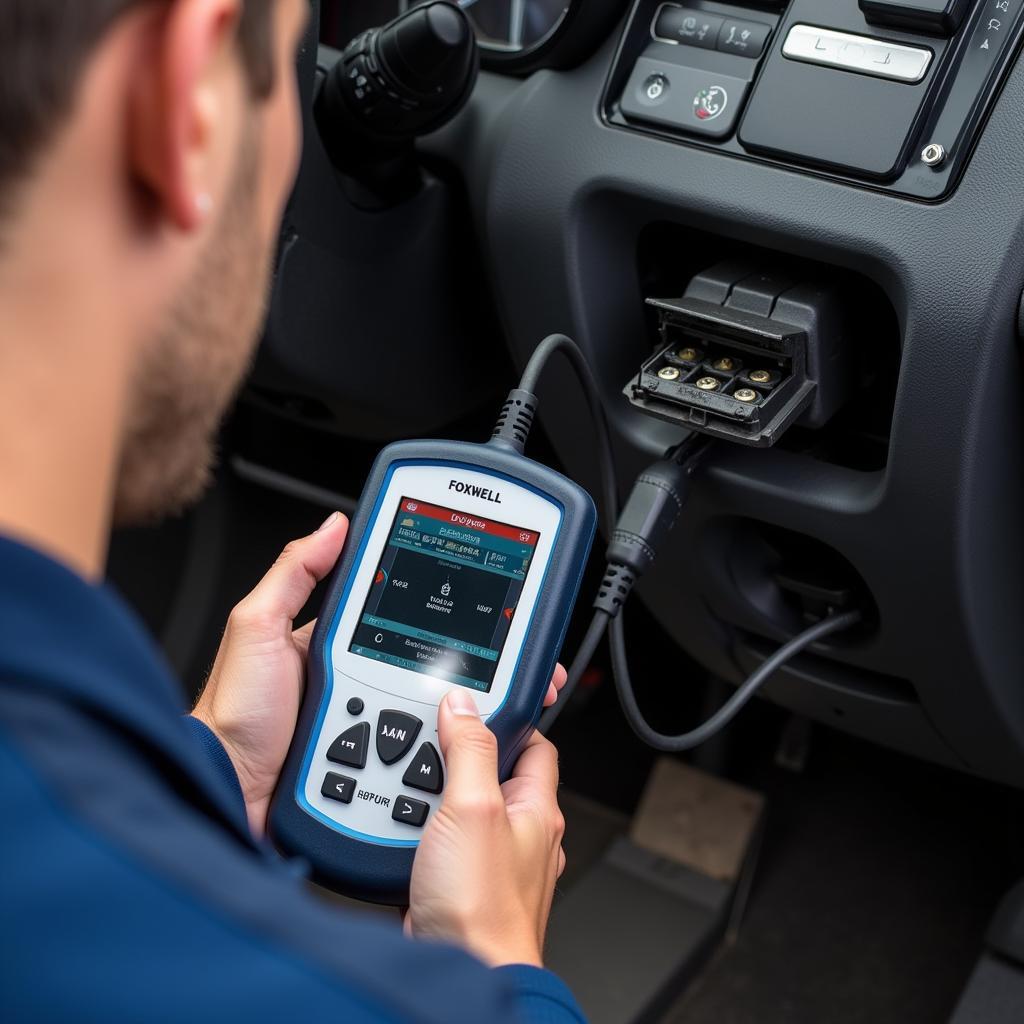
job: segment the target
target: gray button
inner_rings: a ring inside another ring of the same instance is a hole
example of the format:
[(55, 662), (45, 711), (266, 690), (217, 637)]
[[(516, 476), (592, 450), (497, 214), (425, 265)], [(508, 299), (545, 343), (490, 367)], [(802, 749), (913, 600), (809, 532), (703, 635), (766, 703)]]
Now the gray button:
[(749, 85), (747, 80), (694, 68), (682, 67), (642, 57), (637, 61), (623, 94), (620, 107), (626, 117), (716, 138), (723, 138), (732, 133)]
[(663, 42), (678, 43), (709, 49), (714, 49), (723, 22), (723, 18), (671, 4), (663, 4), (656, 13), (652, 35)]
[(916, 84), (923, 79), (930, 65), (933, 54), (929, 49), (901, 45), (870, 37), (844, 33), (798, 23), (791, 28), (783, 46), (783, 55), (794, 60), (858, 72), (876, 77)]

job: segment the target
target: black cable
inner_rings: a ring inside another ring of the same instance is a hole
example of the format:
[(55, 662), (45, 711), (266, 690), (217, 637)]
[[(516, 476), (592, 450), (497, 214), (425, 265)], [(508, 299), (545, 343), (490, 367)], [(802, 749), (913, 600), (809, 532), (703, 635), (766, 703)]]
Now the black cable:
[(796, 654), (822, 638), (853, 626), (862, 619), (859, 610), (834, 614), (814, 624), (783, 645), (760, 665), (714, 715), (691, 731), (675, 736), (660, 735), (647, 724), (636, 701), (628, 666), (623, 622), (619, 614), (637, 579), (653, 562), (660, 546), (674, 526), (689, 494), (689, 479), (708, 450), (708, 439), (694, 433), (639, 476), (620, 517), (610, 434), (599, 390), (589, 364), (576, 344), (564, 334), (546, 336), (531, 355), (517, 388), (510, 392), (492, 435), (492, 442), (507, 445), (523, 453), (537, 407), (536, 388), (544, 367), (555, 352), (562, 352), (570, 362), (585, 392), (597, 435), (597, 456), (601, 475), (602, 503), (609, 540), (606, 571), (595, 602), (594, 616), (568, 672), (568, 677), (557, 704), (543, 712), (537, 727), (545, 734), (565, 707), (608, 627), (613, 675), (622, 711), (639, 739), (660, 751), (680, 752), (701, 744), (728, 724), (772, 674)]
[(655, 749), (666, 752), (679, 752), (691, 749), (708, 739), (730, 722), (755, 693), (776, 670), (805, 648), (829, 635), (850, 628), (861, 620), (861, 613), (855, 610), (831, 615), (814, 624), (790, 640), (771, 655), (746, 679), (720, 709), (694, 729), (680, 735), (670, 736), (656, 732), (646, 722), (636, 702), (628, 666), (622, 617), (611, 619), (609, 637), (614, 681), (620, 704), (626, 718), (634, 732), (642, 741)]
[(602, 486), (601, 511), (606, 521), (606, 530), (609, 534), (618, 516), (618, 498), (611, 437), (599, 389), (590, 366), (582, 352), (573, 340), (562, 334), (552, 334), (543, 339), (531, 355), (525, 368), (518, 387), (509, 393), (491, 439), (514, 447), (519, 453), (523, 452), (538, 404), (536, 390), (540, 375), (553, 354), (560, 352), (567, 358), (582, 386), (596, 431), (596, 449)]

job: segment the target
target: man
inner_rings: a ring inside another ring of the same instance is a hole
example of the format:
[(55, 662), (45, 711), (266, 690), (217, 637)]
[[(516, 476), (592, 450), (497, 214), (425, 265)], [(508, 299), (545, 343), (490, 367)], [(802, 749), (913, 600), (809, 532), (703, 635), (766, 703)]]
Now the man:
[(278, 220), (297, 165), (299, 120), (292, 62), (307, 16), (304, 0), (0, 0), (0, 766), (3, 833), (0, 873), (5, 938), (0, 967), (0, 1015), (4, 1020), (421, 1022), (581, 1021), (565, 986), (541, 968), (541, 949), (553, 887), (563, 864), (555, 750), (539, 736), (526, 747), (512, 780), (498, 787), (494, 742), (465, 690), (445, 698), (438, 729), (450, 776), (444, 803), (422, 836), (404, 928), (344, 915), (316, 900), (263, 839), (269, 801), (296, 721), (309, 627), (293, 631), (293, 619), (340, 553), (348, 524), (336, 513), (316, 532), (292, 543), (230, 618), (209, 682), (191, 717), (182, 717), (176, 685), (132, 615), (101, 584), (110, 523), (150, 519), (193, 498), (206, 482), (215, 427), (247, 364), (260, 323)]

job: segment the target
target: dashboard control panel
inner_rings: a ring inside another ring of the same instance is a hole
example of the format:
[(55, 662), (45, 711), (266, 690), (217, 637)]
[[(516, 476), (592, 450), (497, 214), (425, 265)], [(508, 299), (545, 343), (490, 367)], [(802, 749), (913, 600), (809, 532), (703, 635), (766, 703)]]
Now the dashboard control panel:
[(678, 3), (637, 0), (622, 38), (603, 96), (603, 116), (610, 125), (671, 137), (684, 144), (709, 146), (735, 155), (781, 163), (925, 200), (939, 200), (955, 186), (1024, 35), (1024, 0), (791, 0), (787, 3), (722, 3), (700, 0)]

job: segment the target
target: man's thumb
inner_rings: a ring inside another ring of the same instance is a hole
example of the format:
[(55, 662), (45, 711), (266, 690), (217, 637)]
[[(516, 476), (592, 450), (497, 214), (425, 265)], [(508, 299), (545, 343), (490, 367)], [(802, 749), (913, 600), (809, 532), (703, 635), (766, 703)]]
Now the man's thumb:
[(456, 690), (447, 694), (439, 706), (438, 727), (438, 738), (446, 762), (447, 780), (445, 790), (446, 799), (457, 803), (480, 797), (498, 788), (498, 766), (497, 743), (494, 735), (482, 721), (472, 696), (466, 690)]

